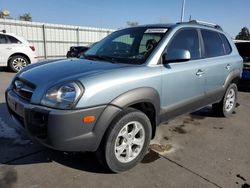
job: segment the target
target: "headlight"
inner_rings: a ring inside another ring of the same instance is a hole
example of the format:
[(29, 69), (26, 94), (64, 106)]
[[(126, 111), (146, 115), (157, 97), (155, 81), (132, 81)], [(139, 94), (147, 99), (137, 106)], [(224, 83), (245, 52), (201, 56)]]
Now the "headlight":
[(48, 90), (46, 94), (44, 96), (41, 102), (41, 104), (46, 106), (55, 108), (64, 109), (72, 109), (75, 105), (78, 100), (82, 94), (83, 93), (83, 89), (81, 85), (80, 84), (75, 82), (70, 82), (72, 83), (67, 83), (62, 85), (56, 86)]

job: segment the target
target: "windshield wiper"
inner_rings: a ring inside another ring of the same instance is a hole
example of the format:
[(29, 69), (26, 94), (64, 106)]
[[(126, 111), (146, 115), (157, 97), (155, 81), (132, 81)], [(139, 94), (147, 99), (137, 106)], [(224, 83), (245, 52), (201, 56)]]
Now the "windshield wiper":
[(113, 63), (117, 63), (119, 62), (115, 61), (113, 57), (106, 56), (100, 55), (84, 55), (84, 58), (94, 60), (102, 60), (107, 61)]

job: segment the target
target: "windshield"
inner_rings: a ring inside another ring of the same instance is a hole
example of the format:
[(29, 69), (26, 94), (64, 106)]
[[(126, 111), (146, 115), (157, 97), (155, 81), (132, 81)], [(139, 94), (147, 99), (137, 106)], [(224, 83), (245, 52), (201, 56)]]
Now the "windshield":
[(167, 31), (167, 28), (154, 28), (138, 27), (136, 28), (130, 28), (117, 31), (111, 34), (96, 44), (91, 48), (84, 53), (84, 58), (95, 60), (95, 59), (108, 61), (114, 63), (140, 64), (144, 63), (149, 56), (158, 44)]

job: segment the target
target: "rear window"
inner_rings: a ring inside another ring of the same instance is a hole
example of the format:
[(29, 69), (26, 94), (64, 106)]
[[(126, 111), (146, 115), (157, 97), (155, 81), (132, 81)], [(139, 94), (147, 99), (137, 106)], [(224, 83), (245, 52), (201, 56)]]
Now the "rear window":
[(225, 54), (230, 54), (232, 50), (231, 45), (230, 46), (229, 42), (226, 37), (222, 34), (220, 34), (222, 42), (223, 42), (224, 50), (225, 50)]
[(204, 48), (205, 52), (204, 53), (205, 57), (207, 58), (219, 56), (225, 55), (224, 48), (222, 41), (219, 35), (219, 33), (213, 31), (205, 30), (201, 30), (202, 38), (203, 36)]
[(10, 36), (6, 36), (8, 39), (10, 43), (16, 43), (14, 44), (18, 43), (21, 43), (19, 40), (14, 37)]

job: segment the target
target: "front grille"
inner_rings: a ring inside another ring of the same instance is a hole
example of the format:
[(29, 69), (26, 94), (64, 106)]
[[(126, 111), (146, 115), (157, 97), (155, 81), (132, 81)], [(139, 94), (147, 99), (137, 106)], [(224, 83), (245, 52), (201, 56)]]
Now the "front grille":
[(16, 94), (22, 98), (28, 101), (30, 101), (31, 98), (36, 87), (35, 85), (25, 80), (17, 78), (17, 79), (14, 80), (13, 85), (13, 89)]

